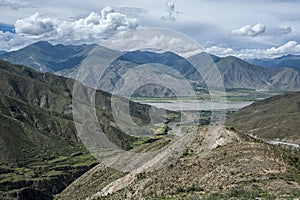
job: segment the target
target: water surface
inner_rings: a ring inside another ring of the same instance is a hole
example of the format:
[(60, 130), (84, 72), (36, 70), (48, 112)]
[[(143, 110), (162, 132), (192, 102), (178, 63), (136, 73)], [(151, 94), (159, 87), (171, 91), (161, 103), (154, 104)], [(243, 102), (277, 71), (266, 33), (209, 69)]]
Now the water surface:
[(253, 103), (253, 101), (207, 101), (187, 100), (134, 100), (137, 102), (150, 105), (159, 108), (167, 109), (169, 110), (176, 111), (183, 110), (181, 111), (188, 110), (221, 110), (225, 109), (230, 110), (237, 110), (247, 106)]

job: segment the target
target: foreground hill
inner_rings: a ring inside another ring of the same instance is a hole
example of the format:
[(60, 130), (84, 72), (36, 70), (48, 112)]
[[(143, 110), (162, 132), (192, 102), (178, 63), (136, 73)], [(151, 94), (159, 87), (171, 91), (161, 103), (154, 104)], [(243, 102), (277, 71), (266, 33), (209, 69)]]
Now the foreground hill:
[[(145, 199), (249, 199), (264, 198), (262, 199), (289, 198), (298, 197), (300, 193), (300, 180), (299, 155), (293, 153), (279, 147), (263, 143), (252, 139), (242, 134), (220, 127), (214, 127), (210, 131), (206, 128), (193, 129), (189, 137), (194, 138), (192, 143), (179, 159), (165, 165), (158, 169), (153, 168), (152, 163), (158, 160), (154, 159), (143, 169), (137, 169), (129, 173), (123, 173), (102, 164), (98, 165), (71, 184), (71, 185), (55, 198), (64, 200), (73, 199)], [(164, 139), (150, 144), (146, 144), (139, 147), (141, 149), (154, 149), (161, 148), (161, 144), (169, 138)], [(165, 155), (165, 157), (160, 157), (159, 161), (163, 162), (167, 159), (169, 155)]]
[(280, 140), (295, 143), (300, 143), (300, 92), (296, 92), (294, 93), (290, 93), (283, 95), (275, 96), (264, 100), (258, 101), (249, 106), (242, 109), (233, 114), (228, 121), (228, 124), (236, 129), (245, 133), (254, 135), (260, 138), (271, 140)]
[[(13, 65), (4, 61), (0, 61), (0, 156), (0, 199), (9, 196), (12, 198), (27, 199), (52, 199), (52, 195), (59, 192), (76, 178), (96, 164), (97, 162), (89, 153), (82, 144), (77, 134), (72, 114), (72, 94), (73, 80), (46, 73), (39, 73), (26, 67), (19, 65)], [(99, 122), (107, 137), (117, 146), (123, 149), (130, 149), (132, 144), (137, 138), (128, 135), (124, 132), (114, 123), (111, 108), (111, 95), (101, 91), (97, 91), (95, 96), (97, 116)], [(130, 102), (132, 119), (139, 123), (148, 123), (148, 112), (149, 106), (147, 106)], [(122, 103), (123, 99), (118, 99)]]
[[(123, 173), (100, 164), (89, 171), (73, 183), (56, 198), (61, 199), (141, 199), (145, 198), (154, 199), (279, 199), (289, 199), (298, 198), (300, 194), (300, 186), (299, 149), (292, 147), (282, 147), (265, 143), (260, 140), (247, 136), (249, 134), (269, 140), (281, 139), (290, 142), (299, 142), (299, 119), (300, 91), (259, 101), (233, 114), (226, 124), (234, 128), (226, 129), (218, 127), (193, 129), (189, 137), (193, 137), (193, 142), (182, 155), (179, 159), (165, 165), (159, 169), (151, 169), (152, 165), (144, 166), (146, 170), (137, 169), (129, 173)], [(140, 149), (151, 149), (160, 148), (163, 139), (155, 143), (140, 146)], [(167, 160), (167, 156), (160, 158), (162, 161)]]

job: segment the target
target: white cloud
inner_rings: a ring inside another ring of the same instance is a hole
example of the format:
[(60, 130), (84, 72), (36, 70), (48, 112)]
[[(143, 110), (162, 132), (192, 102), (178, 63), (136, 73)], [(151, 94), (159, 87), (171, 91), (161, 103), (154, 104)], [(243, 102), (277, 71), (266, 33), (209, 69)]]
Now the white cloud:
[(206, 52), (219, 56), (223, 56), (234, 55), (237, 53), (234, 49), (230, 48), (226, 48), (221, 46), (211, 46), (213, 47), (206, 48)]
[(30, 44), (31, 42), (30, 40), (26, 39), (23, 37), (16, 34), (10, 32), (6, 32), (0, 31), (0, 45), (1, 49), (0, 50), (10, 51), (11, 50), (17, 50), (17, 49), (25, 47), (25, 46)]
[(177, 17), (177, 15), (180, 13), (177, 11), (175, 11), (175, 3), (171, 1), (167, 1), (165, 5), (167, 13), (169, 13), (165, 16), (162, 16), (161, 19), (163, 21), (176, 21)]
[(123, 33), (117, 34), (113, 37), (105, 41), (101, 44), (107, 47), (115, 50), (124, 51), (131, 51), (144, 49), (146, 50), (150, 49), (154, 51), (171, 51), (176, 53), (184, 57), (187, 57), (203, 51), (203, 49), (193, 40), (189, 38), (184, 36), (178, 32), (167, 29), (153, 28), (139, 28), (139, 29)]
[(266, 26), (264, 24), (258, 23), (255, 25), (245, 25), (237, 29), (233, 29), (229, 32), (233, 35), (244, 36), (256, 36), (265, 32), (266, 30)]
[(300, 54), (300, 44), (295, 41), (290, 41), (285, 44), (281, 46), (277, 47), (273, 47), (266, 49), (247, 49), (235, 50), (231, 48), (228, 48), (220, 46), (213, 46), (205, 49), (206, 52), (222, 57), (231, 55), (234, 56), (244, 59), (263, 58), (274, 58), (289, 54)]
[(136, 7), (113, 7), (113, 9), (117, 12), (125, 14), (130, 17), (136, 17), (142, 14), (146, 14), (147, 13), (147, 9)]
[(15, 0), (0, 0), (0, 6), (5, 7), (6, 7), (10, 8), (14, 10), (18, 10), (20, 8), (28, 7), (29, 5), (23, 1)]
[(55, 29), (55, 24), (59, 23), (57, 21), (50, 18), (41, 18), (38, 12), (35, 14), (27, 18), (21, 20), (17, 20), (15, 24), (15, 28), (16, 32), (25, 36), (36, 38), (34, 37), (46, 37), (47, 35), (52, 33)]
[(290, 27), (285, 28), (273, 29), (267, 30), (267, 28), (264, 24), (258, 23), (255, 25), (245, 25), (237, 29), (232, 29), (230, 32), (231, 35), (244, 36), (253, 36), (251, 37), (260, 36), (280, 36), (289, 34), (292, 30), (292, 28)]
[(266, 54), (268, 55), (275, 56), (289, 54), (299, 54), (300, 52), (300, 44), (299, 44), (295, 41), (289, 41), (289, 42), (279, 47), (273, 47), (266, 50)]
[(35, 40), (46, 40), (51, 41), (55, 43), (61, 43), (65, 44), (74, 43), (98, 43), (102, 39), (104, 39), (121, 31), (124, 31), (134, 29), (138, 27), (138, 23), (137, 19), (128, 17), (124, 14), (116, 12), (113, 8), (107, 7), (101, 10), (101, 14), (93, 12), (91, 13), (85, 18), (74, 21), (58, 20), (60, 19), (43, 17), (37, 13), (27, 18), (18, 20), (15, 24), (16, 33), (21, 35), (27, 38)]
[(269, 31), (268, 32), (267, 34), (271, 35), (280, 36), (289, 34), (292, 30), (292, 28), (290, 27), (286, 27), (288, 28), (282, 28)]

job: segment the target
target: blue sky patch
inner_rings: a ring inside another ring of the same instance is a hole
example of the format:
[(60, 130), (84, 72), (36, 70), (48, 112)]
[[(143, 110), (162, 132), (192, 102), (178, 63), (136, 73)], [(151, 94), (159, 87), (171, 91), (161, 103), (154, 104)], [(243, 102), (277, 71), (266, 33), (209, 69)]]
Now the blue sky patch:
[(15, 27), (13, 25), (5, 24), (0, 23), (0, 31), (4, 32), (8, 32), (16, 34), (15, 33)]

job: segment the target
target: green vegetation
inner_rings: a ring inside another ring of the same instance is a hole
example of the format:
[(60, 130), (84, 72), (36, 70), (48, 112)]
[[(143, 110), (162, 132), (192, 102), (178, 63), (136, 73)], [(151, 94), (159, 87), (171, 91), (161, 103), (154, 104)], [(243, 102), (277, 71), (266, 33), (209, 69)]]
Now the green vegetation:
[(229, 199), (236, 198), (240, 200), (248, 200), (252, 199), (261, 198), (265, 200), (274, 200), (276, 199), (274, 196), (267, 193), (263, 192), (262, 191), (253, 189), (254, 190), (246, 190), (242, 188), (235, 188), (233, 189), (232, 189), (228, 192), (221, 194), (223, 193), (212, 193), (208, 195), (203, 199), (208, 200), (217, 200), (222, 199), (226, 200)]
[(258, 91), (250, 89), (247, 89), (231, 88), (232, 89), (226, 88), (226, 100), (233, 101), (256, 101), (262, 99), (269, 98), (275, 95), (281, 94), (284, 92), (268, 91)]
[[(198, 100), (207, 101), (213, 101), (224, 100), (226, 97), (226, 100), (233, 101), (256, 101), (262, 99), (269, 98), (275, 95), (283, 94), (285, 92), (277, 91), (258, 91), (254, 89), (242, 88), (225, 88), (226, 95), (216, 92), (219, 94), (216, 96), (208, 94), (198, 94), (197, 97)], [(149, 101), (154, 103), (155, 102), (170, 101), (179, 100), (177, 101), (184, 100), (194, 100), (194, 98), (188, 97), (150, 97), (146, 98), (138, 97), (131, 97), (132, 101), (149, 102)]]
[(156, 198), (152, 198), (151, 200), (172, 200), (174, 198), (170, 197), (160, 197)]
[[(40, 161), (39, 159), (46, 159), (41, 155), (35, 154), (41, 157), (38, 157), (22, 167), (14, 167), (7, 170), (6, 167), (1, 167), (6, 172), (0, 174), (0, 194), (7, 196), (16, 195), (10, 191), (13, 189), (17, 189), (17, 191), (24, 187), (31, 187), (40, 190), (47, 190), (51, 193), (56, 193), (61, 191), (66, 185), (70, 183), (83, 173), (98, 163), (93, 156), (91, 156), (82, 146), (82, 155), (75, 156), (71, 157), (63, 156), (58, 157), (52, 156), (52, 159)], [(78, 146), (78, 150), (80, 149)]]
[(154, 130), (154, 134), (158, 136), (161, 135), (166, 135), (168, 132), (169, 128), (167, 124), (163, 123), (159, 124), (154, 125), (158, 128)]
[[(254, 199), (272, 200), (279, 199), (275, 196), (267, 192), (262, 191), (258, 189), (247, 190), (241, 187), (237, 187), (239, 188), (234, 188), (228, 191), (229, 192), (219, 193), (211, 193), (205, 196), (204, 200), (217, 200), (222, 199), (227, 200), (232, 199), (247, 200)], [(299, 198), (300, 194), (300, 191), (295, 191), (293, 194), (287, 195), (283, 199), (292, 200), (296, 198)]]
[(137, 137), (137, 141), (133, 142), (131, 145), (132, 147), (136, 147), (141, 145), (145, 143), (151, 139), (147, 137)]
[(134, 142), (130, 145), (133, 147), (137, 147), (147, 143), (151, 143), (156, 141), (165, 137), (166, 137), (168, 136), (164, 134), (162, 135), (156, 135), (148, 137), (136, 137), (137, 139), (138, 140)]

